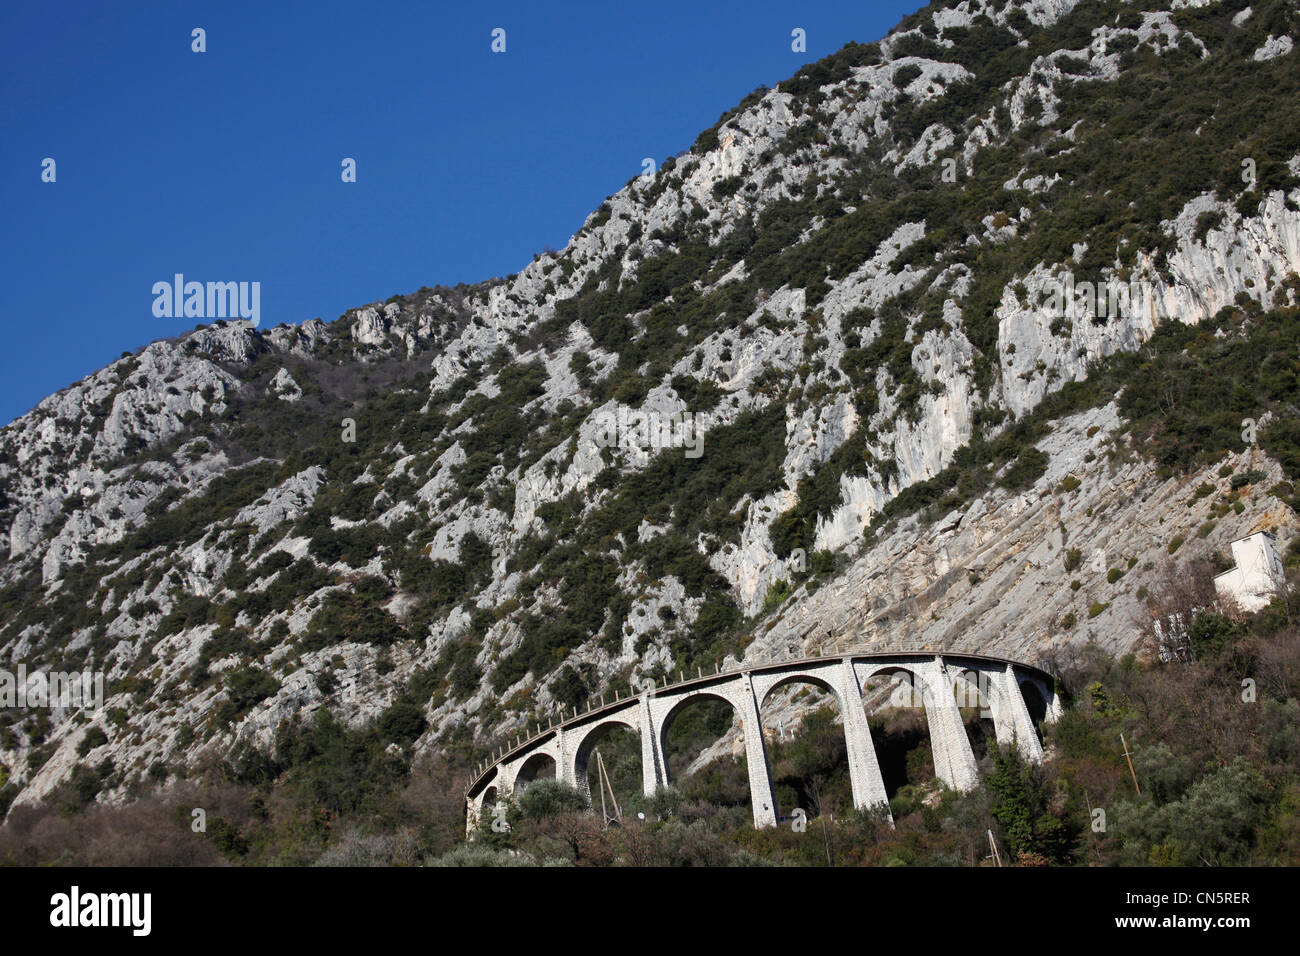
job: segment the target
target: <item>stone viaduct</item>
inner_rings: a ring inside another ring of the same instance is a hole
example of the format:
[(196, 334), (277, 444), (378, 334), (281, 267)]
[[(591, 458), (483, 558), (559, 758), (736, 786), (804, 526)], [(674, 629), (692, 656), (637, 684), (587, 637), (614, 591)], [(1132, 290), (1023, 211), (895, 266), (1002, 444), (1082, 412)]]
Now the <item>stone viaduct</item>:
[(554, 777), (591, 795), (587, 764), (604, 730), (614, 724), (632, 729), (641, 739), (643, 792), (648, 797), (669, 783), (665, 755), (667, 733), (676, 715), (689, 703), (708, 698), (724, 700), (739, 717), (743, 730), (755, 827), (775, 826), (778, 818), (760, 715), (772, 692), (791, 683), (814, 684), (834, 697), (843, 721), (854, 805), (862, 809), (887, 804), (886, 792), (863, 702), (864, 685), (873, 677), (898, 675), (907, 700), (925, 709), (936, 774), (948, 787), (965, 792), (979, 785), (976, 762), (959, 709), (958, 696), (991, 714), (998, 743), (1015, 744), (1028, 760), (1040, 761), (1043, 754), (1030, 705), (1042, 720), (1054, 721), (1061, 711), (1051, 675), (1031, 665), (987, 656), (931, 651), (861, 652), (756, 664), (682, 680), (657, 689), (647, 680), (644, 692), (600, 702), (499, 749), (476, 770), (467, 789), (467, 832), (477, 827), (483, 808), (554, 769)]

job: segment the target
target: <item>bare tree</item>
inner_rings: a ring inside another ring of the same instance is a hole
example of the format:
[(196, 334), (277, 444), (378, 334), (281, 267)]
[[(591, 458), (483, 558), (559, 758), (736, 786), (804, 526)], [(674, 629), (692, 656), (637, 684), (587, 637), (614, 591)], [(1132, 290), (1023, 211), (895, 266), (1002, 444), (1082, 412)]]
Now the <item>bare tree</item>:
[(1204, 556), (1178, 563), (1166, 562), (1150, 589), (1146, 608), (1140, 607), (1134, 612), (1132, 623), (1142, 635), (1140, 647), (1149, 659), (1192, 661), (1193, 655), (1188, 629), (1194, 616), (1202, 611), (1223, 608), (1213, 585), (1214, 570), (1211, 562)]

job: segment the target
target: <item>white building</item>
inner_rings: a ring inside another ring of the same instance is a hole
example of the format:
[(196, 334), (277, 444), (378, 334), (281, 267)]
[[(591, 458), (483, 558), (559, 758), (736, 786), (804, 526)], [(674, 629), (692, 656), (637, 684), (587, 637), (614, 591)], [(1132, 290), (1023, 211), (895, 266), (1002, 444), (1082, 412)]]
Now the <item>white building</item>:
[(1268, 605), (1274, 596), (1282, 593), (1286, 585), (1283, 564), (1277, 549), (1275, 535), (1260, 531), (1235, 540), (1230, 544), (1236, 567), (1215, 577), (1214, 582), (1217, 593), (1233, 600), (1244, 610), (1254, 612)]

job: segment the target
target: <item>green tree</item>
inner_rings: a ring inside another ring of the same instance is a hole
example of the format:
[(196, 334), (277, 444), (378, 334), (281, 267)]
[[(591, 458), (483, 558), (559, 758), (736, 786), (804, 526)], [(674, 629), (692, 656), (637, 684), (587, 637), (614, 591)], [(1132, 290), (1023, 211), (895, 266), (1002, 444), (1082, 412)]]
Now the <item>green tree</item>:
[(989, 810), (1003, 829), (1009, 851), (1014, 855), (1037, 854), (1054, 863), (1069, 863), (1076, 834), (1067, 821), (1052, 812), (1051, 785), (1042, 767), (1026, 762), (1015, 747), (999, 745), (993, 753), (994, 771), (986, 783), (993, 797)]

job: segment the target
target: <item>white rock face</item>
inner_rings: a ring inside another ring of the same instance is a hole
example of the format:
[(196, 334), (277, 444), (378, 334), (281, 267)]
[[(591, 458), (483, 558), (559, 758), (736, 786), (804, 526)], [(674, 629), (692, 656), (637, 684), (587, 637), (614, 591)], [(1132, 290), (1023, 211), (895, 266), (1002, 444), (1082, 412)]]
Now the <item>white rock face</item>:
[[(1237, 518), (1223, 519), (1205, 540), (1196, 533), (1209, 518), (1214, 496), (1187, 507), (1193, 492), (1202, 482), (1226, 488), (1216, 465), (1198, 474), (1161, 481), (1147, 462), (1129, 463), (1112, 474), (1102, 452), (1120, 424), (1113, 405), (1064, 420), (1039, 446), (1051, 455), (1050, 469), (1027, 493), (1015, 495), (999, 489), (927, 529), (903, 522), (893, 534), (860, 553), (841, 577), (811, 594), (797, 592), (789, 609), (760, 630), (745, 656), (749, 661), (776, 658), (788, 652), (817, 653), (838, 646), (866, 647), (917, 646), (973, 648), (1014, 657), (1042, 655), (1068, 643), (1092, 640), (1111, 650), (1124, 650), (1142, 634), (1135, 624), (1145, 603), (1136, 595), (1141, 586), (1155, 587), (1167, 563), (1169, 542), (1180, 536), (1201, 553), (1222, 547), (1264, 515), (1280, 523), (1279, 548), (1300, 533), (1300, 523), (1289, 509), (1263, 491), (1281, 474), (1276, 463), (1266, 463), (1267, 478), (1257, 484), (1251, 509)], [(1065, 547), (1078, 549), (1085, 558), (1079, 568), (1067, 573), (1062, 559)], [(1061, 482), (1068, 474), (1081, 482), (1074, 491), (1062, 491)], [(1238, 470), (1249, 466), (1248, 454), (1226, 462)], [(1116, 583), (1106, 580), (1110, 567), (1126, 572)], [(1072, 578), (1083, 582), (1078, 591), (1069, 587)]]
[(297, 402), (302, 397), (302, 390), (296, 381), (286, 369), (282, 368), (277, 372), (272, 384), (272, 388), (281, 400), (291, 402)]
[(312, 505), (325, 477), (324, 469), (319, 466), (311, 466), (268, 491), (254, 502), (237, 513), (234, 520), (236, 524), (250, 524), (255, 526), (259, 535), (265, 534), (289, 521), (296, 520)]
[[(1288, 302), (1293, 292), (1282, 285), (1288, 274), (1300, 272), (1300, 211), (1294, 209), (1300, 190), (1288, 197), (1279, 191), (1263, 196), (1258, 216), (1242, 217), (1229, 205), (1204, 194), (1188, 203), (1175, 220), (1162, 224), (1179, 242), (1162, 274), (1147, 265), (1129, 283), (1114, 278), (1114, 300), (1123, 306), (1117, 318), (1110, 318), (1097, 304), (1078, 299), (1074, 316), (1044, 308), (1054, 288), (1067, 287), (1066, 269), (1056, 272), (1040, 267), (1018, 280), (1026, 294), (1018, 294), (1015, 282), (1005, 287), (998, 315), (1002, 400), (1017, 416), (1034, 407), (1049, 390), (1084, 377), (1089, 362), (1121, 350), (1133, 350), (1149, 338), (1159, 324), (1172, 320), (1195, 324), (1218, 313), (1244, 293), (1269, 308)], [(1205, 213), (1221, 215), (1223, 223), (1200, 239), (1195, 236), (1197, 220)], [(1106, 286), (1113, 278), (1111, 272), (1101, 276), (1074, 276), (1076, 291), (1084, 281)]]
[[(8, 497), (21, 503), (8, 528), (10, 557), (21, 556), (41, 541), (70, 498), (95, 499), (104, 507), (91, 511), (64, 534), (64, 552), (98, 524), (109, 527), (122, 520), (114, 509), (127, 510), (122, 499), (149, 495), (143, 483), (134, 483), (134, 495), (127, 489), (107, 490), (128, 474), (118, 463), (134, 449), (167, 441), (182, 431), (186, 417), (219, 415), (226, 408), (224, 398), (241, 387), (235, 377), (207, 359), (185, 354), (174, 342), (158, 342), (146, 348), (139, 355), (123, 359), (47, 399), (3, 430), (0, 445), (11, 455), (13, 464), (0, 464), (0, 479), (14, 482)], [(223, 355), (242, 355), (243, 328), (196, 332), (202, 346)], [(51, 567), (61, 566), (63, 558), (54, 557)]]
[(351, 330), (351, 336), (358, 343), (364, 345), (378, 345), (384, 343), (387, 339), (390, 324), (389, 315), (374, 308), (366, 308), (359, 312)]
[(1254, 52), (1253, 59), (1258, 62), (1264, 61), (1289, 54), (1293, 48), (1293, 42), (1290, 36), (1284, 35), (1277, 37), (1270, 35), (1264, 44)]

